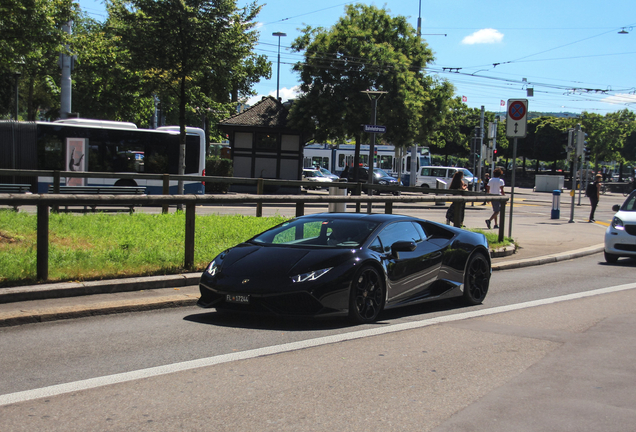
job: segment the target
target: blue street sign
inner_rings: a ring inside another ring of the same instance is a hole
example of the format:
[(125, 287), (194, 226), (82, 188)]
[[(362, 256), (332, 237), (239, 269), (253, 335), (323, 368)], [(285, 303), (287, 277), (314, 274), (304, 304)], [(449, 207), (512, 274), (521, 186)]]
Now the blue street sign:
[(364, 125), (364, 132), (371, 133), (385, 133), (386, 131), (386, 126), (374, 125)]

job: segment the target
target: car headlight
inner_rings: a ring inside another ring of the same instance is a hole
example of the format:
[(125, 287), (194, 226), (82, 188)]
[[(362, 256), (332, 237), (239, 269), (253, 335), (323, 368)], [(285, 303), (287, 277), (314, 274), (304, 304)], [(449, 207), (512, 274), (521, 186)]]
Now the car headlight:
[(211, 276), (215, 276), (218, 271), (218, 267), (216, 263), (216, 260), (213, 260), (207, 267), (205, 270), (205, 272)]
[(301, 282), (312, 281), (317, 279), (328, 272), (328, 271), (332, 269), (333, 268), (326, 268), (324, 269), (318, 270), (305, 273), (293, 276), (291, 278), (293, 282)]
[(624, 230), (625, 229), (624, 226), (623, 221), (619, 218), (615, 216), (612, 221), (612, 225), (611, 223), (612, 228), (620, 230)]

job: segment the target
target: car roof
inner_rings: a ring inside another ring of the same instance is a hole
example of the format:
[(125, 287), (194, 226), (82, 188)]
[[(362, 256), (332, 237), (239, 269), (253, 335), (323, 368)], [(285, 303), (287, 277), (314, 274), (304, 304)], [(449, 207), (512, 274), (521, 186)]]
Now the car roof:
[(418, 219), (409, 216), (389, 214), (374, 213), (370, 214), (364, 213), (319, 213), (315, 214), (301, 216), (297, 219), (323, 218), (328, 217), (335, 219), (350, 220), (363, 220), (381, 223), (389, 221), (408, 220), (413, 220)]

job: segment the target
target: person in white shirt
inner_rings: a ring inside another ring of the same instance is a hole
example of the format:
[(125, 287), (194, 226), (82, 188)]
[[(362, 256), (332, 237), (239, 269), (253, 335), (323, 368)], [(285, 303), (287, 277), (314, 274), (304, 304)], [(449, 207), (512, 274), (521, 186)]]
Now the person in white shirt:
[[(505, 181), (501, 177), (503, 173), (501, 168), (496, 168), (493, 173), (494, 177), (490, 179), (486, 187), (486, 193), (497, 195), (505, 195), (504, 190)], [(500, 210), (500, 201), (492, 201), (493, 214), (489, 219), (485, 220), (485, 222), (489, 230), (491, 227), (491, 221), (495, 220), (493, 228), (495, 229), (499, 228), (497, 218), (499, 214)]]

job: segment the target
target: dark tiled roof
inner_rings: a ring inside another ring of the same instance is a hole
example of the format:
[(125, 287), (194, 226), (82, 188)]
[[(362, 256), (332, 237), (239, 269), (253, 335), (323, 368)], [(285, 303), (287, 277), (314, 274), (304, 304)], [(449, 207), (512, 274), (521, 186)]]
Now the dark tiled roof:
[(269, 96), (264, 98), (253, 106), (241, 113), (236, 114), (220, 122), (219, 125), (224, 126), (241, 126), (264, 127), (272, 127), (285, 128), (287, 121), (288, 110), (284, 105), (277, 101), (274, 97)]

